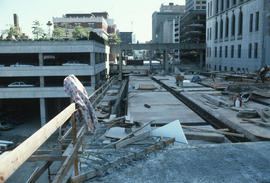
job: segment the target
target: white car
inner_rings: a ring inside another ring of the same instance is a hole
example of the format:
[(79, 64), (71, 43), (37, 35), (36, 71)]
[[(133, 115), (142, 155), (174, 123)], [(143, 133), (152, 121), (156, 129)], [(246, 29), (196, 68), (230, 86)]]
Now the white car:
[(8, 87), (14, 87), (12, 88), (17, 87), (33, 87), (35, 86), (31, 84), (27, 84), (21, 81), (19, 82), (14, 82), (8, 85)]
[(88, 64), (81, 63), (78, 61), (68, 61), (68, 62), (61, 64), (64, 66), (87, 66)]
[(20, 62), (15, 62), (17, 63), (9, 66), (12, 67), (33, 67), (33, 65), (23, 64), (18, 63)]

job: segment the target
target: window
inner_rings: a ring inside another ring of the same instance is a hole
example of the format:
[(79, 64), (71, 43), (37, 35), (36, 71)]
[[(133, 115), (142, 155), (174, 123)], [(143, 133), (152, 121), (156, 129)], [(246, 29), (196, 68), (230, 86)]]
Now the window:
[(225, 28), (225, 37), (228, 37), (229, 27), (229, 19), (230, 18), (226, 17)]
[(242, 35), (243, 25), (243, 15), (242, 11), (240, 11), (239, 16), (238, 30), (238, 35)]
[(221, 65), (219, 65), (219, 71), (221, 71)]
[(219, 9), (219, 0), (216, 0), (216, 13), (218, 13)]
[(255, 43), (254, 48), (254, 58), (258, 58), (258, 43)]
[(209, 18), (210, 15), (210, 3), (207, 4), (208, 9), (207, 14)]
[(241, 45), (238, 45), (238, 58), (241, 58)]
[(227, 71), (227, 66), (225, 66), (224, 69), (224, 71)]
[(256, 12), (256, 18), (255, 31), (258, 31), (259, 29), (259, 12)]
[(210, 28), (210, 34), (209, 32), (210, 36), (209, 34), (209, 39), (212, 40), (212, 28)]
[(252, 32), (253, 28), (253, 14), (250, 14), (250, 18), (249, 31)]
[(230, 0), (227, 0), (226, 8), (228, 9), (230, 6)]
[(215, 57), (217, 57), (217, 47), (215, 47)]
[(223, 19), (221, 19), (220, 26), (220, 39), (224, 38), (223, 37)]
[(234, 58), (234, 45), (232, 45), (231, 48), (231, 58)]
[(252, 44), (250, 43), (249, 45), (248, 58), (252, 58)]
[(230, 70), (233, 71), (234, 71), (233, 67), (232, 66)]
[(222, 46), (220, 46), (220, 50), (219, 57), (222, 58)]
[(225, 58), (229, 57), (228, 56), (228, 46), (225, 46)]
[(236, 0), (233, 0), (233, 5), (236, 5)]
[(215, 38), (217, 41), (218, 37), (218, 22), (216, 22), (215, 31)]
[(224, 9), (224, 0), (221, 0), (221, 11), (225, 10)]
[(231, 35), (234, 36), (235, 36), (235, 16), (233, 13), (232, 17), (231, 28)]
[(210, 3), (210, 16), (212, 16), (212, 0)]

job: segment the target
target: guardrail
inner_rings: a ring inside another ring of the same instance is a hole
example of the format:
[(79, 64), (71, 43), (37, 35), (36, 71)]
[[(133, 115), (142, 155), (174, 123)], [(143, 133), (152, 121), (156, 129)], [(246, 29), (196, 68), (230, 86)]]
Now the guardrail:
[[(59, 141), (63, 141), (72, 131), (72, 143), (68, 145), (65, 151), (61, 157), (53, 157), (49, 156), (39, 159), (48, 161), (43, 166), (38, 169), (36, 169), (30, 177), (27, 182), (35, 182), (50, 166), (54, 160), (65, 159), (61, 167), (54, 178), (53, 183), (58, 183), (62, 182), (69, 171), (72, 164), (74, 164), (74, 174), (78, 176), (78, 169), (77, 152), (80, 146), (81, 146), (82, 138), (85, 132), (85, 124), (81, 126), (77, 133), (76, 127), (76, 123), (74, 113), (77, 109), (75, 103), (72, 103), (51, 120), (47, 123), (31, 136), (14, 149), (12, 151), (6, 152), (0, 156), (0, 183), (4, 182), (25, 162), (33, 155), (44, 142), (63, 125), (71, 118), (72, 122), (72, 127), (63, 135)], [(88, 97), (92, 103), (95, 108), (98, 103), (104, 95), (108, 89), (114, 82), (118, 76), (115, 76), (111, 78), (103, 85)]]

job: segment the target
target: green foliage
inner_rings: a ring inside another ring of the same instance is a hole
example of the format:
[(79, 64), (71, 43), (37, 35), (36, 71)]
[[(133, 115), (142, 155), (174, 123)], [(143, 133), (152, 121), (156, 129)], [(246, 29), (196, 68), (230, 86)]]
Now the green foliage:
[(45, 31), (43, 30), (39, 21), (35, 20), (33, 23), (32, 30), (32, 32), (35, 37), (35, 39), (45, 38), (46, 36), (47, 35), (43, 32)]
[(60, 39), (66, 36), (66, 30), (63, 28), (57, 26), (57, 27), (54, 28), (52, 35), (53, 39)]
[(3, 31), (2, 30), (2, 34), (1, 36), (3, 40), (4, 36), (6, 36), (6, 39), (9, 40), (18, 40), (20, 38), (21, 34), (19, 28), (12, 25), (9, 25), (9, 28)]
[(75, 26), (73, 33), (72, 31), (73, 38), (78, 39), (87, 38), (88, 36), (88, 34), (86, 30), (81, 26)]
[(109, 43), (112, 44), (117, 44), (121, 43), (121, 41), (120, 37), (116, 34), (113, 34), (109, 36)]

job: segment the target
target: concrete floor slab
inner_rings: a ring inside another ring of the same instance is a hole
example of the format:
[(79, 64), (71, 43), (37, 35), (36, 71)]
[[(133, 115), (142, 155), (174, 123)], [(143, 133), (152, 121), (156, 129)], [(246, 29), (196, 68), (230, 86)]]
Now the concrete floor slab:
[(122, 169), (115, 171), (107, 176), (91, 180), (91, 182), (105, 182), (103, 183), (114, 182), (139, 183), (139, 182), (156, 183), (162, 183), (166, 182), (175, 183), (199, 183), (197, 182), (206, 183), (229, 183), (233, 182), (242, 183), (252, 182), (257, 183), (265, 183), (270, 182), (270, 171), (269, 166), (270, 162), (270, 158), (269, 154), (270, 150), (270, 142), (258, 142), (254, 143), (223, 144), (174, 147), (165, 151), (161, 151), (157, 154), (152, 154), (147, 160), (143, 160), (139, 162), (134, 162), (133, 166), (128, 166)]

